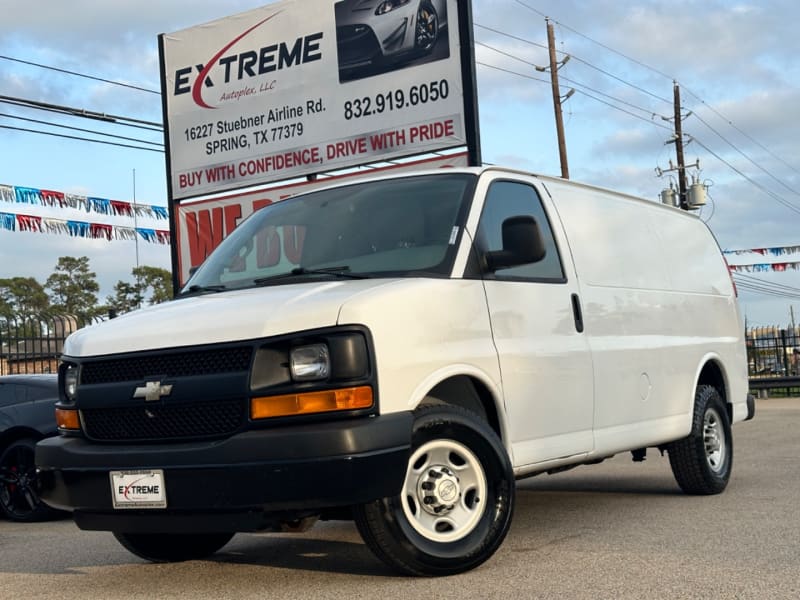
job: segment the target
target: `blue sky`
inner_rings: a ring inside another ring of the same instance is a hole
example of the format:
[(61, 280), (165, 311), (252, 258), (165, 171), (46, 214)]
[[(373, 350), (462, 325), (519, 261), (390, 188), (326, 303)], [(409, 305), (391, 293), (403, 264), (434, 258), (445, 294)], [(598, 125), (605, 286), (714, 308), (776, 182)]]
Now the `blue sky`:
[[(685, 110), (686, 162), (700, 161), (699, 179), (709, 184), (710, 202), (701, 213), (725, 249), (800, 246), (800, 80), (798, 23), (800, 4), (787, 0), (757, 2), (577, 0), (473, 0), (483, 161), (554, 175), (560, 174), (550, 86), (546, 75), (532, 66), (547, 64), (545, 14), (554, 21), (557, 49), (573, 58), (560, 70), (562, 93), (573, 87), (577, 90), (563, 106), (571, 178), (655, 199), (670, 177), (656, 177), (656, 168), (667, 169), (675, 147), (667, 143), (671, 128), (673, 80), (679, 81)], [(159, 90), (157, 36), (266, 4), (247, 0), (212, 1), (44, 0), (24, 3), (0, 0), (0, 55), (121, 82), (154, 91)], [(131, 202), (148, 205), (166, 205), (164, 154), (0, 128), (0, 184), (44, 189)], [(88, 256), (105, 298), (119, 279), (128, 280), (136, 263), (169, 268), (168, 247), (146, 242), (96, 240), (0, 229), (0, 277), (33, 276), (43, 283), (61, 255)], [(0, 58), (0, 95), (56, 104), (151, 122), (161, 122), (161, 99), (157, 93), (112, 85)], [(739, 296), (750, 324), (788, 324), (791, 305), (800, 323), (800, 271), (747, 274), (771, 285), (789, 286), (792, 297), (780, 299), (742, 289)], [(158, 132), (56, 115), (0, 102), (0, 126), (57, 131), (25, 119), (43, 120), (140, 139), (140, 147), (162, 141)], [(132, 219), (0, 202), (0, 210), (132, 227)], [(776, 259), (753, 254), (731, 257), (731, 262), (800, 261), (800, 253)], [(166, 230), (166, 222), (142, 217), (135, 226)], [(84, 133), (62, 129), (58, 133), (80, 136)]]

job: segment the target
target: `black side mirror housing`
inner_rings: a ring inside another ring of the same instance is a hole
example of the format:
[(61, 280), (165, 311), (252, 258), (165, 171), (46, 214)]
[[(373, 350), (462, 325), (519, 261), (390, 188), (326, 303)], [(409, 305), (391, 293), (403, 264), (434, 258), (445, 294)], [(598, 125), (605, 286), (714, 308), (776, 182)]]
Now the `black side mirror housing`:
[(540, 261), (546, 256), (546, 250), (540, 230), (533, 216), (523, 215), (506, 218), (502, 224), (503, 250), (487, 252), (485, 256), (488, 271), (492, 272), (502, 269)]

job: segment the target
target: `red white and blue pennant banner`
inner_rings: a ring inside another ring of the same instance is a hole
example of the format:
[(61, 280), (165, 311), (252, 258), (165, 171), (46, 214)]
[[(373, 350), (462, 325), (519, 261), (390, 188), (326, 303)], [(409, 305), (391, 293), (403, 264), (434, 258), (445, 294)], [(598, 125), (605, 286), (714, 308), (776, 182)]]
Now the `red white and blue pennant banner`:
[[(784, 272), (790, 270), (800, 270), (800, 262), (775, 262), (773, 263), (741, 264), (729, 265), (729, 271), (734, 272), (760, 273), (765, 272)], [(723, 250), (723, 254), (739, 256), (750, 254), (756, 254), (768, 257), (778, 257), (800, 253), (800, 246), (783, 246), (779, 247), (759, 248), (732, 250)]]
[[(169, 216), (166, 207), (92, 197), (49, 190), (0, 184), (0, 201), (31, 206), (39, 205), (45, 207), (68, 210), (78, 210), (105, 215), (132, 218), (140, 217), (165, 221)], [(37, 215), (0, 211), (0, 230), (58, 234), (91, 239), (122, 240), (135, 240), (139, 238), (151, 243), (170, 244), (170, 232), (166, 230), (141, 227), (132, 227), (55, 218)]]
[(772, 272), (784, 272), (790, 270), (800, 270), (800, 262), (782, 262), (780, 263), (765, 263), (741, 265), (729, 265), (729, 270), (732, 272), (745, 272), (749, 273)]
[(0, 212), (0, 228), (10, 231), (22, 231), (57, 234), (93, 239), (120, 240), (135, 240), (138, 236), (149, 243), (170, 244), (170, 233), (166, 230), (143, 228), (138, 227), (134, 228), (100, 223), (94, 223), (70, 220), (64, 220), (33, 215), (15, 214)]
[(167, 220), (168, 214), (166, 207), (128, 202), (95, 197), (90, 197), (57, 191), (7, 185), (0, 184), (0, 200), (11, 203), (17, 203), (46, 206), (67, 209), (75, 209), (109, 215), (135, 217), (144, 217)]
[(800, 246), (781, 246), (783, 247), (760, 248), (733, 250), (724, 250), (722, 254), (731, 255), (758, 254), (764, 256), (784, 256), (790, 254), (800, 253)]

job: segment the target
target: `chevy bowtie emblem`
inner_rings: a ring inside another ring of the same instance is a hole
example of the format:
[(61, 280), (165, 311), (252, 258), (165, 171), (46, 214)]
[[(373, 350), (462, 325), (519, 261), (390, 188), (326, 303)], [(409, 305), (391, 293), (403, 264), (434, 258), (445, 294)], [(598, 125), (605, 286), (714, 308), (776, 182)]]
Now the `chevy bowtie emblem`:
[(138, 387), (134, 390), (133, 398), (143, 398), (147, 401), (158, 401), (161, 397), (170, 395), (172, 388), (172, 384), (162, 385), (160, 381), (148, 381), (144, 386)]

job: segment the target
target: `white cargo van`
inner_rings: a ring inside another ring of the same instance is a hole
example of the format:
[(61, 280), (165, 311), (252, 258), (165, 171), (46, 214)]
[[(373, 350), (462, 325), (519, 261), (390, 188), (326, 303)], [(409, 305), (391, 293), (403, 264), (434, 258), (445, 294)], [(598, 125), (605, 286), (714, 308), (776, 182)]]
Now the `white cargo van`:
[(68, 338), (60, 370), (61, 398), (56, 410), (62, 435), (36, 447), (47, 503), (72, 512), (80, 528), (111, 531), (131, 552), (155, 562), (201, 558), (216, 552), (238, 531), (305, 529), (316, 519), (353, 518), (368, 546), (389, 565), (409, 574), (444, 575), (475, 568), (494, 553), (508, 531), (514, 505), (515, 479), (599, 461), (626, 450), (640, 461), (649, 446), (667, 452), (677, 484), (688, 494), (715, 494), (727, 487), (734, 454), (730, 424), (753, 417), (754, 405), (747, 388), (745, 347), (734, 287), (715, 240), (702, 221), (680, 210), (581, 184), (491, 167), (444, 170), (336, 185), (270, 205), (247, 219), (212, 253), (175, 300), (81, 330)]

